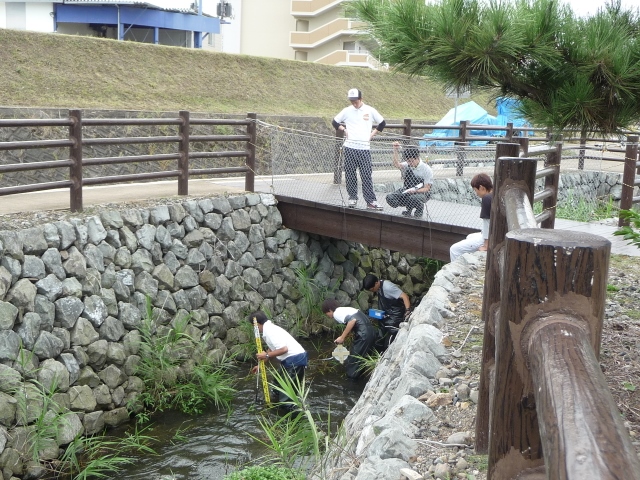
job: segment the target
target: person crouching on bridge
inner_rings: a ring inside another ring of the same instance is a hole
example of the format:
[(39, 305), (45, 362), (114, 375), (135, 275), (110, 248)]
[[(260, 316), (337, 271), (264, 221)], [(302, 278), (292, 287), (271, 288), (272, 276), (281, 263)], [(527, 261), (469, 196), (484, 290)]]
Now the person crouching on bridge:
[(377, 338), (377, 331), (366, 315), (358, 309), (351, 307), (340, 307), (338, 303), (335, 299), (326, 299), (322, 304), (321, 309), (329, 318), (333, 318), (336, 322), (346, 325), (344, 330), (340, 336), (334, 340), (335, 343), (342, 344), (351, 332), (354, 337), (350, 353), (345, 362), (346, 374), (349, 378), (355, 379), (361, 376), (364, 372), (363, 366), (357, 357), (364, 357), (373, 352)]
[(404, 183), (402, 188), (386, 196), (387, 203), (392, 207), (403, 206), (407, 208), (402, 212), (402, 216), (413, 216), (419, 218), (423, 216), (424, 206), (430, 195), (429, 191), (433, 182), (433, 173), (431, 167), (421, 160), (419, 147), (411, 145), (407, 146), (402, 149), (402, 154), (403, 162), (399, 161), (400, 142), (394, 142), (393, 147), (393, 165), (400, 170)]
[(452, 262), (464, 253), (469, 253), (477, 251), (487, 251), (489, 240), (489, 228), (491, 208), (493, 193), (493, 184), (491, 179), (486, 173), (481, 173), (474, 176), (470, 182), (475, 194), (481, 199), (481, 206), (480, 217), (482, 220), (482, 228), (481, 232), (475, 232), (468, 235), (467, 238), (454, 244), (450, 248), (450, 260)]
[[(260, 352), (256, 354), (256, 359), (268, 361), (269, 359), (276, 358), (280, 361), (281, 371), (285, 373), (291, 379), (294, 386), (296, 385), (295, 378), (301, 385), (304, 380), (305, 369), (308, 364), (308, 354), (305, 350), (295, 338), (285, 330), (268, 319), (264, 312), (258, 311), (251, 314), (249, 318), (250, 323), (257, 322), (259, 330), (268, 346), (267, 352)], [(278, 402), (282, 403), (292, 401), (281, 391), (277, 392)], [(252, 373), (258, 373), (258, 365), (252, 368)], [(288, 404), (285, 404), (286, 409), (292, 406)]]

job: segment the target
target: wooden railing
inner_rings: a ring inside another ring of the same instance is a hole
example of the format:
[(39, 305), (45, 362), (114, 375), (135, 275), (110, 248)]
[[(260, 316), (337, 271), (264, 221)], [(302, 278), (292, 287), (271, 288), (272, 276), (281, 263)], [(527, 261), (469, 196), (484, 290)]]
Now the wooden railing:
[(545, 155), (547, 167), (537, 170), (537, 159), (520, 157), (518, 144), (498, 144), (483, 303), (484, 337), (482, 367), (476, 429), (476, 451), (488, 454), (488, 480), (540, 478), (573, 480), (596, 479), (640, 479), (640, 464), (598, 362), (603, 320), (609, 259), (611, 244), (607, 239), (590, 234), (553, 230), (553, 217), (547, 216), (544, 220), (549, 228), (537, 228), (538, 221), (533, 213), (535, 180), (544, 171), (549, 194), (537, 194), (537, 199), (554, 203), (556, 199), (559, 146), (538, 150)]
[[(37, 148), (69, 147), (69, 159), (38, 162), (0, 165), (0, 174), (41, 170), (64, 167), (69, 167), (69, 180), (49, 182), (0, 188), (0, 196), (69, 187), (70, 193), (70, 210), (74, 212), (83, 210), (83, 186), (172, 178), (178, 178), (178, 195), (188, 195), (190, 176), (237, 173), (245, 175), (245, 190), (254, 191), (256, 131), (256, 114), (250, 112), (245, 120), (196, 118), (190, 118), (189, 111), (181, 111), (178, 118), (101, 118), (83, 119), (80, 110), (71, 110), (68, 119), (0, 119), (0, 127), (69, 127), (69, 138), (63, 139), (0, 142), (0, 151), (32, 149)], [(83, 147), (134, 144), (176, 144), (176, 152), (170, 153), (145, 155), (83, 158)], [(83, 178), (83, 168), (90, 166), (163, 161), (175, 161), (176, 169), (152, 172), (91, 178)], [(176, 135), (136, 137), (98, 138), (85, 138), (85, 127), (108, 126), (144, 126), (176, 126)], [(191, 135), (191, 126), (235, 126), (246, 127), (246, 135)], [(230, 158), (244, 158), (246, 162), (242, 166), (190, 169), (190, 159), (207, 159)], [(246, 149), (235, 151), (210, 151), (192, 152), (190, 146), (195, 142), (207, 143), (246, 142)]]

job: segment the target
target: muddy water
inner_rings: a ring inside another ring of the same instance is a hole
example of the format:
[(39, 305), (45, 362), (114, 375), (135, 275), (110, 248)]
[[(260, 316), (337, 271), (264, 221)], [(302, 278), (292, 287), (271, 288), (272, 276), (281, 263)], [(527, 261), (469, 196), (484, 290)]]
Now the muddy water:
[[(266, 449), (250, 436), (262, 437), (262, 432), (257, 419), (264, 408), (261, 386), (257, 391), (255, 375), (247, 376), (250, 363), (234, 368), (238, 380), (236, 387), (238, 391), (232, 405), (232, 411), (228, 417), (223, 413), (212, 411), (196, 416), (190, 416), (177, 413), (166, 413), (154, 419), (153, 428), (150, 434), (161, 441), (155, 447), (158, 455), (136, 457), (134, 463), (110, 479), (170, 480), (219, 480), (242, 465), (263, 455)], [(308, 399), (315, 416), (319, 415), (323, 419), (330, 417), (335, 429), (353, 406), (364, 388), (365, 380), (353, 381), (344, 376), (344, 367), (334, 360), (326, 360), (335, 345), (327, 342), (320, 346), (320, 354), (310, 345), (305, 345), (310, 355), (310, 364), (307, 370), (307, 380), (311, 382)], [(176, 434), (184, 438), (176, 438)]]

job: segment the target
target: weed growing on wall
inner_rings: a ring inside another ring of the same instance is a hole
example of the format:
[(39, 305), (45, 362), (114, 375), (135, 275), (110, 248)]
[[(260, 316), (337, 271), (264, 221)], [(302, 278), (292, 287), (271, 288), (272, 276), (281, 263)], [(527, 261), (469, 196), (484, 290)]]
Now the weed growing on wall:
[[(444, 266), (445, 262), (439, 260), (433, 259), (426, 257), (421, 257), (416, 260), (422, 267), (423, 269), (425, 281), (428, 285), (431, 285), (435, 276), (440, 269)], [(417, 299), (413, 300), (417, 302)]]
[(293, 269), (296, 276), (296, 288), (302, 297), (302, 301), (299, 305), (301, 312), (301, 317), (297, 319), (291, 333), (295, 336), (299, 335), (307, 337), (312, 333), (316, 325), (322, 325), (326, 317), (321, 309), (321, 304), (324, 298), (330, 293), (334, 292), (341, 281), (337, 282), (333, 287), (321, 284), (315, 277), (317, 270), (317, 261), (315, 258), (309, 267), (303, 266), (297, 267)]
[[(89, 437), (82, 436), (77, 415), (57, 401), (59, 397), (58, 388), (59, 379), (55, 376), (45, 384), (33, 378), (26, 379), (4, 378), (0, 375), (0, 381), (16, 403), (15, 425), (10, 428), (9, 434), (14, 437), (13, 447), (18, 450), (24, 463), (31, 465), (32, 470), (36, 464), (49, 476), (57, 478), (85, 479), (103, 477), (110, 473), (116, 472), (125, 465), (132, 462), (130, 455), (134, 453), (156, 454), (149, 445), (154, 439), (137, 430), (121, 439), (111, 439), (103, 435), (97, 435)], [(21, 349), (18, 359), (24, 372), (29, 362), (31, 352)], [(78, 432), (73, 438), (67, 440), (66, 436)], [(61, 446), (65, 452), (58, 458)], [(38, 372), (29, 371), (30, 375)]]
[[(194, 361), (188, 361), (195, 347), (195, 343), (186, 331), (190, 317), (176, 320), (172, 328), (157, 328), (153, 319), (151, 302), (148, 298), (146, 313), (140, 329), (141, 339), (141, 361), (136, 372), (144, 382), (145, 390), (139, 398), (145, 408), (151, 412), (174, 409), (187, 413), (201, 413), (208, 404), (212, 404), (221, 409), (228, 409), (235, 392), (233, 385), (233, 377), (227, 372), (232, 363), (227, 357), (216, 363), (205, 355), (201, 355)], [(205, 337), (200, 343), (206, 343)]]

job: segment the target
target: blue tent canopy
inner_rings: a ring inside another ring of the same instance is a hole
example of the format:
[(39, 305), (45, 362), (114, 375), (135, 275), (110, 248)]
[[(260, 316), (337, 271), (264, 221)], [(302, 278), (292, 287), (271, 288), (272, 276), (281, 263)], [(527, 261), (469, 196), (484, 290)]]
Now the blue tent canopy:
[[(517, 113), (519, 101), (518, 100), (499, 97), (496, 101), (497, 116), (491, 115), (474, 101), (468, 102), (450, 110), (441, 120), (436, 123), (437, 126), (446, 126), (459, 125), (461, 121), (467, 121), (472, 124), (483, 125), (496, 125), (505, 126), (510, 123), (517, 127), (529, 126), (529, 123)], [(506, 134), (506, 130), (472, 130), (468, 133), (473, 136), (482, 136), (501, 137)], [(442, 130), (438, 129), (433, 133), (424, 135), (424, 138), (435, 137), (457, 137), (460, 132), (456, 129), (450, 129)], [(420, 141), (420, 146), (424, 147), (429, 146), (452, 146), (453, 142), (437, 140), (427, 141)], [(484, 146), (489, 142), (485, 141), (471, 141), (468, 145), (475, 146)]]

